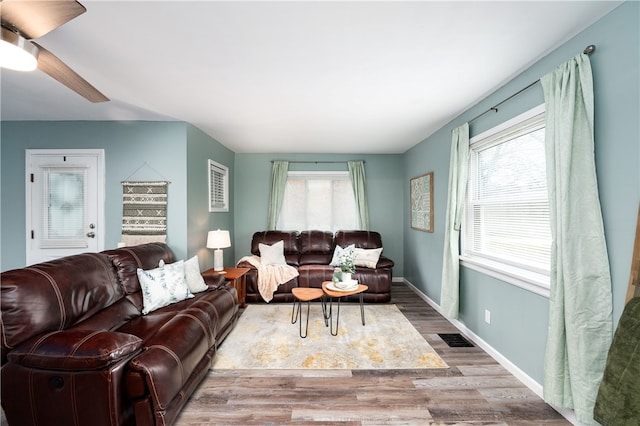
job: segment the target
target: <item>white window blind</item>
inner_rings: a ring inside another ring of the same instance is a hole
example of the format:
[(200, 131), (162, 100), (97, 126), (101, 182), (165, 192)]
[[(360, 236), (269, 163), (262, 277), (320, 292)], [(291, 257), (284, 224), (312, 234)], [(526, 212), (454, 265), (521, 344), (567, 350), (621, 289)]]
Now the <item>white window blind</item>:
[(209, 176), (209, 212), (228, 212), (228, 168), (212, 160), (208, 160)]
[(70, 167), (46, 166), (41, 168), (41, 174), (43, 181), (43, 189), (42, 194), (43, 198), (39, 231), (41, 248), (78, 248), (87, 247), (86, 239), (84, 235), (87, 223), (87, 213), (85, 207), (87, 184), (86, 186), (87, 172), (86, 167)]
[(283, 203), (277, 225), (277, 229), (292, 230), (325, 230), (334, 232), (341, 229), (358, 229), (358, 220), (357, 209), (350, 179), (348, 172), (297, 172), (293, 171), (288, 174)]
[(469, 181), (463, 237), (463, 256), (486, 259), (496, 264), (502, 264), (509, 268), (518, 268), (538, 274), (549, 274), (551, 240), (548, 197), (546, 181), (544, 135), (544, 113), (542, 112), (513, 124), (492, 135), (472, 140), (470, 151)]

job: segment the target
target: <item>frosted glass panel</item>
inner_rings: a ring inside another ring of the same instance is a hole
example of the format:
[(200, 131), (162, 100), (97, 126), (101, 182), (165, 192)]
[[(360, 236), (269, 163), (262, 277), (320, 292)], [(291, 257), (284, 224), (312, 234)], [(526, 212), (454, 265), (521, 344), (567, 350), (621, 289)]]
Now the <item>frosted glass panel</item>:
[(42, 216), (41, 247), (53, 248), (58, 247), (87, 247), (85, 234), (87, 229), (86, 210), (86, 202), (87, 168), (43, 168), (43, 177), (45, 181), (43, 194), (44, 198)]

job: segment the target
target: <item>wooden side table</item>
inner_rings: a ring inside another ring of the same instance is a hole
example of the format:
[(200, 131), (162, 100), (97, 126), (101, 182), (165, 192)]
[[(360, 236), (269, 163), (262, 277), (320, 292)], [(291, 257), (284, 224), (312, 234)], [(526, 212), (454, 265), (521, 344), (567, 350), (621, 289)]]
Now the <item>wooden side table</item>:
[(207, 270), (202, 273), (203, 275), (210, 274), (224, 274), (225, 280), (229, 281), (232, 287), (236, 288), (238, 295), (238, 299), (241, 307), (245, 309), (246, 289), (246, 274), (251, 268), (237, 268), (225, 267), (223, 272), (217, 272), (213, 270), (213, 268)]

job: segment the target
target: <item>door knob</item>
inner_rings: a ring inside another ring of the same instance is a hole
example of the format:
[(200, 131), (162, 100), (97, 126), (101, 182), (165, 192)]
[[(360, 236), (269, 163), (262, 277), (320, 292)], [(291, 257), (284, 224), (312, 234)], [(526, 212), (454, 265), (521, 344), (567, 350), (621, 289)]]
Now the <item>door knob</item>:
[(89, 232), (85, 235), (90, 238), (95, 238), (95, 232)]

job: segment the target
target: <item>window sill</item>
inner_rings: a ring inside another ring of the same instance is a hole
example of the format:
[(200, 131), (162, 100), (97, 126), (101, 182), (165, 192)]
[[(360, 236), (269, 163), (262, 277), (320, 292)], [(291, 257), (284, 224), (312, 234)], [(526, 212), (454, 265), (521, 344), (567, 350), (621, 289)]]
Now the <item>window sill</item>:
[(544, 297), (549, 298), (550, 294), (550, 280), (549, 276), (525, 270), (497, 262), (475, 257), (460, 256), (460, 264), (468, 268), (485, 274), (523, 289)]

